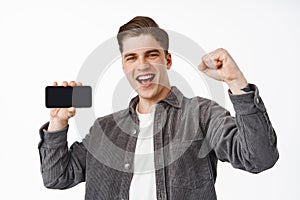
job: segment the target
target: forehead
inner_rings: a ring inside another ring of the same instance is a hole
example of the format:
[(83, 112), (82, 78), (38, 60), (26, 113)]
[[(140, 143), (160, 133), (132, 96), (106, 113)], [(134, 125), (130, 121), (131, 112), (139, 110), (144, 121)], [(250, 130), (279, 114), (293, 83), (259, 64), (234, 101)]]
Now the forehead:
[(153, 36), (149, 35), (139, 35), (141, 36), (129, 37), (124, 38), (123, 43), (123, 55), (127, 53), (140, 53), (146, 51), (150, 49), (159, 49), (163, 50), (163, 49), (160, 44)]

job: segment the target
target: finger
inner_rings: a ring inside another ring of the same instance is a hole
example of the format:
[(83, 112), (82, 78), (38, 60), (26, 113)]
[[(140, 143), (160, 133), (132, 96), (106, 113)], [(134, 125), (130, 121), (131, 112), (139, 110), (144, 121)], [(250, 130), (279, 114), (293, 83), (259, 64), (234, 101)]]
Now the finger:
[(210, 53), (209, 54), (209, 55), (213, 61), (215, 61), (216, 66), (219, 68), (222, 66), (224, 61), (226, 61), (226, 58), (230, 58), (230, 56), (228, 52), (226, 52), (228, 51), (222, 48), (219, 48), (214, 51)]
[(50, 109), (50, 114), (52, 117), (56, 117), (57, 116), (60, 109), (58, 108), (54, 108)]
[(223, 62), (221, 61), (217, 61), (217, 62), (216, 64), (217, 68), (221, 68), (223, 64)]
[(206, 66), (208, 68), (215, 69), (219, 68), (217, 66), (217, 63), (215, 59), (214, 60), (214, 55), (210, 54), (206, 54), (206, 55), (202, 57), (202, 61)]
[(207, 67), (206, 63), (203, 60), (199, 66), (198, 65), (199, 70), (206, 74), (208, 76), (212, 78), (217, 80), (221, 80), (220, 72), (219, 72), (220, 70), (219, 69), (211, 68)]
[(76, 82), (76, 86), (81, 86), (84, 85), (80, 82)]
[(68, 118), (74, 117), (75, 115), (75, 113), (68, 112)]
[(220, 71), (221, 70), (208, 68), (204, 71), (203, 71), (206, 75), (216, 80), (223, 81)]
[(198, 67), (199, 70), (203, 72), (207, 69), (207, 68), (206, 64), (202, 61)]
[(71, 107), (67, 108), (68, 112), (75, 112), (76, 108), (74, 107)]
[(205, 71), (206, 75), (207, 75), (213, 78), (218, 79), (219, 75), (219, 74), (218, 70), (214, 69), (211, 69), (209, 68)]
[(54, 109), (50, 109), (50, 114), (52, 117), (56, 117), (55, 116), (57, 112), (56, 110), (58, 109), (52, 108)]
[(67, 81), (63, 81), (62, 84), (62, 86), (67, 87), (68, 86), (68, 82)]
[(72, 81), (68, 84), (73, 87), (74, 86), (76, 85), (75, 81)]
[(76, 111), (75, 107), (71, 107), (67, 109), (68, 111), (68, 116), (69, 118), (74, 116), (76, 112)]
[(53, 86), (57, 86), (58, 84), (56, 81), (52, 83)]

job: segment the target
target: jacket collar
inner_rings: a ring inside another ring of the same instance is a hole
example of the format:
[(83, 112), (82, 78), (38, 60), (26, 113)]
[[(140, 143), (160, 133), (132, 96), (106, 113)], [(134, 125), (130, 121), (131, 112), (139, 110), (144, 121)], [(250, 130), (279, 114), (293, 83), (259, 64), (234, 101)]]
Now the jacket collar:
[[(182, 104), (183, 95), (179, 89), (175, 86), (172, 86), (170, 92), (166, 98), (161, 100), (158, 102), (156, 103), (165, 102), (170, 105), (177, 108), (181, 108)], [(131, 99), (131, 100), (129, 104), (129, 112), (134, 113), (136, 112), (135, 109), (139, 101), (139, 97), (138, 95)]]

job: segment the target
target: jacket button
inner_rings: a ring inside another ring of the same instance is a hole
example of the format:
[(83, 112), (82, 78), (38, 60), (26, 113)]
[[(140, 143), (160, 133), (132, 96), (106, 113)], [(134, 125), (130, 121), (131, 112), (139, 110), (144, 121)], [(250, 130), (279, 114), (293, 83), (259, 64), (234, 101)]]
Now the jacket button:
[(133, 135), (135, 135), (137, 131), (134, 129), (131, 131), (132, 136)]
[(124, 166), (124, 167), (127, 171), (130, 167), (130, 164), (128, 163), (127, 162)]
[(260, 103), (260, 100), (257, 96), (256, 101), (258, 103)]

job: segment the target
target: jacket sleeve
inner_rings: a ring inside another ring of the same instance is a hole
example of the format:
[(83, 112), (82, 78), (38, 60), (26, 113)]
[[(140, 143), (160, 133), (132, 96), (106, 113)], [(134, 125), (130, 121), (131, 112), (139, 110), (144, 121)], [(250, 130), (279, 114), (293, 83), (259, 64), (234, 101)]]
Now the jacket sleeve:
[(67, 142), (67, 135), (68, 127), (63, 130), (58, 131), (54, 132), (48, 132), (47, 130), (49, 122), (40, 128), (39, 132), (40, 134), (41, 140), (38, 146), (40, 157), (41, 168), (41, 172), (43, 180), (45, 187), (55, 189), (66, 189), (74, 186), (81, 182), (85, 181), (86, 157), (87, 150), (86, 149), (82, 142), (74, 142), (69, 149)]
[(277, 137), (269, 118), (263, 102), (259, 94), (258, 88), (254, 84), (249, 84), (252, 91), (241, 95), (232, 95), (229, 91), (230, 98), (233, 104), (234, 109), (236, 113), (236, 117), (232, 117), (228, 111), (213, 101), (210, 101), (204, 112), (204, 117), (206, 134), (205, 139), (209, 146), (215, 153), (218, 159), (222, 161), (230, 162), (233, 167), (248, 171), (254, 173), (258, 173), (270, 168), (275, 164), (279, 157), (279, 154), (277, 148)]

